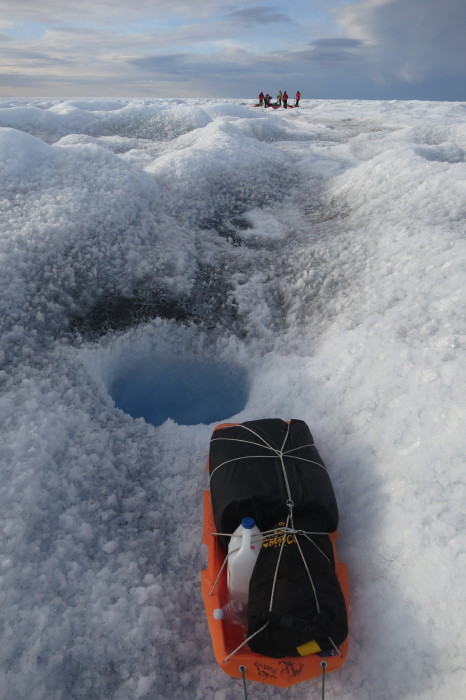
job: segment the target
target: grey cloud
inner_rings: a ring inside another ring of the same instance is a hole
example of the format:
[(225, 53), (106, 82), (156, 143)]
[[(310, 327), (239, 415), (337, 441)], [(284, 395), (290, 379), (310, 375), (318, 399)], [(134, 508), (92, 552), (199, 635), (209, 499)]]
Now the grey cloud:
[(133, 59), (128, 62), (132, 66), (149, 72), (165, 74), (170, 78), (182, 77), (183, 78), (190, 74), (194, 75), (198, 73), (199, 69), (198, 62), (194, 60), (192, 55), (188, 54), (173, 54), (168, 55), (156, 55)]
[(87, 28), (73, 26), (63, 25), (64, 26), (56, 25), (52, 31), (58, 33), (73, 35), (79, 35), (88, 37), (93, 35), (97, 37), (101, 37), (102, 33), (97, 30), (91, 28)]
[(402, 0), (387, 0), (383, 4), (376, 0), (363, 0), (343, 7), (335, 14), (351, 36), (358, 38), (371, 44), (371, 62), (374, 75), (382, 81), (394, 76), (408, 82), (415, 82), (445, 75), (465, 75), (466, 59), (466, 42), (464, 36), (466, 24), (466, 4), (465, 0)]
[(0, 0), (0, 12), (11, 21), (27, 22), (32, 21), (52, 25), (74, 21), (87, 24), (97, 21), (103, 21), (107, 23), (139, 20), (149, 17), (153, 18), (167, 13), (176, 14), (186, 17), (205, 17), (223, 8), (225, 3), (221, 0), (202, 0), (202, 3), (194, 3), (190, 0), (140, 0), (132, 3), (127, 0), (66, 0), (44, 0), (38, 4), (37, 0)]
[(319, 49), (341, 50), (342, 49), (354, 49), (363, 47), (365, 45), (364, 42), (358, 39), (355, 39), (343, 37), (337, 37), (335, 38), (327, 38), (317, 39), (312, 42), (312, 45)]
[[(0, 88), (10, 95), (17, 91), (26, 92), (30, 96), (42, 96), (48, 94), (75, 96), (94, 96), (98, 94), (102, 96), (114, 96), (116, 91), (121, 90), (122, 83), (125, 87), (124, 94), (131, 94), (131, 89), (135, 81), (131, 79), (122, 80), (121, 75), (109, 76), (103, 85), (101, 77), (88, 74), (84, 76), (74, 76), (71, 80), (69, 76), (46, 72), (36, 71), (32, 74), (11, 72), (0, 73)], [(139, 93), (150, 92), (150, 85), (145, 89), (143, 81), (140, 81)]]
[(17, 65), (26, 65), (30, 62), (35, 63), (35, 62), (48, 63), (51, 65), (72, 65), (74, 61), (66, 58), (53, 56), (46, 53), (34, 50), (28, 50), (14, 46), (8, 46), (2, 50), (0, 55), (2, 62), (15, 61)]
[(329, 63), (340, 64), (353, 63), (359, 61), (363, 56), (363, 52), (367, 48), (365, 43), (358, 39), (342, 38), (326, 38), (314, 40), (310, 45), (308, 49), (290, 52), (284, 55), (284, 59), (288, 61), (319, 63)]
[(184, 53), (174, 54), (154, 55), (130, 60), (128, 63), (135, 67), (154, 74), (163, 74), (169, 79), (203, 78), (208, 80), (211, 75), (219, 75), (249, 73), (251, 68), (251, 64), (245, 65), (241, 65), (233, 61), (229, 61), (218, 55), (213, 56), (209, 55), (201, 55)]
[(275, 7), (263, 6), (257, 6), (243, 9), (233, 11), (227, 14), (225, 18), (229, 19), (250, 25), (251, 24), (255, 24), (264, 25), (268, 24), (290, 22), (292, 21), (289, 16), (281, 12), (277, 11)]
[[(9, 88), (27, 88), (30, 94), (40, 94), (41, 90), (45, 91), (54, 85), (61, 85), (68, 82), (67, 78), (46, 72), (39, 73), (37, 70), (34, 74), (10, 72), (4, 72), (0, 73), (0, 87)], [(79, 80), (75, 82), (79, 85)]]
[(24, 88), (35, 87), (38, 85), (42, 85), (42, 81), (38, 81), (36, 76), (32, 76), (27, 74), (23, 74), (8, 72), (2, 72), (0, 75), (0, 86), (7, 88), (15, 88), (20, 87)]

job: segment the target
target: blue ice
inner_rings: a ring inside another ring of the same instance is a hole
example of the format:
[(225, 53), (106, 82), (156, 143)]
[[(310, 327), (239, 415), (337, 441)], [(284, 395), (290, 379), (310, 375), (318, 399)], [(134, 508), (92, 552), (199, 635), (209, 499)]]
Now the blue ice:
[(114, 381), (110, 389), (110, 393), (117, 407), (135, 418), (142, 418), (156, 427), (171, 417), (176, 423), (185, 425), (208, 424), (224, 420), (241, 411), (247, 402), (249, 385), (245, 369), (235, 365), (211, 361), (201, 361), (194, 359), (179, 360), (154, 358), (129, 369)]

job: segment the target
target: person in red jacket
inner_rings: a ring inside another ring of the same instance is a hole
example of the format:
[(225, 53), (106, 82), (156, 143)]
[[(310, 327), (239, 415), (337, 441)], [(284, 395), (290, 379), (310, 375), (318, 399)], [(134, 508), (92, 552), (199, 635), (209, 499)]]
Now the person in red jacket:
[(283, 93), (282, 98), (283, 107), (286, 109), (287, 109), (288, 94), (287, 95), (286, 89)]
[(301, 95), (300, 91), (299, 90), (296, 92), (295, 99), (295, 106), (298, 108)]
[(259, 101), (259, 105), (262, 106), (264, 102), (264, 93), (261, 91), (258, 97)]

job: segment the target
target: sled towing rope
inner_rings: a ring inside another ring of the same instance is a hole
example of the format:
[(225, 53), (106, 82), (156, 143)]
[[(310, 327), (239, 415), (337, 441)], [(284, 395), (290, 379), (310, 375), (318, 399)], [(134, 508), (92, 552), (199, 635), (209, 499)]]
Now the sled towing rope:
[(246, 670), (244, 665), (240, 665), (239, 669), (242, 675), (243, 686), (244, 696), (245, 700), (248, 700), (248, 696), (246, 683), (245, 672)]
[[(325, 674), (327, 663), (325, 660), (322, 660), (320, 664), (322, 669), (321, 682), (321, 700), (325, 700)], [(243, 691), (244, 696), (244, 700), (248, 700), (248, 693), (246, 683), (245, 672), (246, 670), (244, 665), (240, 665), (239, 669), (242, 675)]]
[[(204, 515), (203, 542), (208, 548), (208, 567), (201, 572), (201, 588), (216, 660), (224, 672), (243, 681), (244, 695), (247, 699), (247, 679), (284, 688), (320, 675), (324, 699), (326, 672), (338, 669), (345, 661), (348, 647), (347, 630), (347, 612), (349, 605), (349, 580), (346, 566), (339, 561), (336, 549), (338, 510), (329, 477), (306, 424), (295, 420), (264, 419), (240, 424), (220, 424), (213, 432), (207, 469), (210, 474), (210, 490), (204, 491)], [(227, 569), (228, 557), (237, 550), (226, 551), (231, 535), (245, 516), (253, 517), (260, 531), (261, 547), (249, 585), (248, 621), (230, 621), (217, 613), (228, 604)]]

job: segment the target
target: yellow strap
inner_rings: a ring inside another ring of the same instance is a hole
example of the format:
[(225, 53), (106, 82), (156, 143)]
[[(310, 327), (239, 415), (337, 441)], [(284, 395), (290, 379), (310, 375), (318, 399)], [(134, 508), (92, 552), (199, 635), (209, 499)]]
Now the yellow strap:
[(321, 648), (315, 640), (313, 640), (297, 647), (297, 651), (300, 656), (305, 656), (313, 654), (321, 651)]

